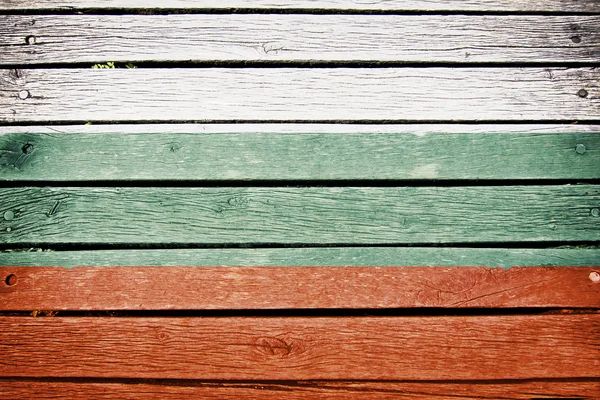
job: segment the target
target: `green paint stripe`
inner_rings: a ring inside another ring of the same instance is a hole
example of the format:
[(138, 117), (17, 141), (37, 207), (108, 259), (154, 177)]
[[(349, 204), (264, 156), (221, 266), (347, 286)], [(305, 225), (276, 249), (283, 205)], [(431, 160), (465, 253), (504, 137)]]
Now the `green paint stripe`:
[(528, 242), (595, 241), (600, 239), (600, 185), (565, 185), (560, 186), (448, 187), (330, 187), (126, 188), (59, 188), (37, 187), (0, 189), (0, 211), (5, 216), (0, 222), (0, 243), (10, 244), (45, 243), (222, 244), (258, 243), (279, 244), (360, 244)]
[(512, 266), (600, 266), (600, 249), (582, 249), (576, 248), (552, 249), (426, 248), (421, 247), (399, 248), (347, 247), (349, 248), (296, 248), (274, 249), (198, 249), (154, 250), (130, 250), (9, 252), (0, 253), (0, 265), (11, 266), (62, 266), (66, 267), (87, 266), (348, 266), (480, 266), (510, 268)]
[(349, 127), (347, 133), (265, 133), (260, 131), (237, 133), (140, 133), (141, 127), (136, 131), (101, 133), (37, 133), (17, 132), (0, 134), (0, 181), (190, 180), (195, 181), (218, 180), (378, 180), (386, 179), (417, 180), (427, 179), (446, 180), (479, 179), (483, 180), (532, 179), (600, 179), (600, 135), (594, 132), (570, 133), (431, 133), (421, 136), (410, 132), (410, 127), (399, 133), (353, 133)]

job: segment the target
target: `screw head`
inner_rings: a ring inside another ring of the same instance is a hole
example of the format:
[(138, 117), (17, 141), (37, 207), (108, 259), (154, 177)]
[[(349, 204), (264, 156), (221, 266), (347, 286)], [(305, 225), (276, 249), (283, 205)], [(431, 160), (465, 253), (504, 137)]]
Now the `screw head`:
[(596, 208), (595, 208), (591, 210), (590, 213), (593, 217), (600, 217), (600, 209)]

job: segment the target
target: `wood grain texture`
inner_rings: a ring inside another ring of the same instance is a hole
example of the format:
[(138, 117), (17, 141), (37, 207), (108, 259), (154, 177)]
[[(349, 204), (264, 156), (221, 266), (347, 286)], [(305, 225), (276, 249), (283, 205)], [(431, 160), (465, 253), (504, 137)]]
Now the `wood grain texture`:
[(373, 382), (315, 381), (284, 383), (274, 383), (202, 382), (186, 384), (181, 382), (171, 385), (162, 383), (89, 383), (0, 380), (0, 393), (13, 400), (28, 399), (53, 399), (62, 398), (67, 392), (70, 399), (138, 400), (151, 398), (170, 399), (192, 398), (213, 399), (299, 400), (310, 399), (343, 400), (354, 398), (373, 400), (386, 399), (445, 399), (449, 398), (463, 400), (476, 398), (483, 399), (492, 399), (507, 398), (513, 399), (550, 398), (594, 398), (600, 390), (600, 382), (596, 380), (558, 381), (537, 381), (468, 383), (392, 382)]
[(600, 367), (600, 348), (596, 345), (600, 326), (600, 314), (572, 314), (574, 315), (446, 317), (315, 317), (125, 318), (56, 317), (52, 318), (0, 317), (0, 372), (5, 377), (52, 377), (139, 378), (229, 380), (310, 380), (314, 379), (355, 380), (470, 380), (580, 378), (598, 378)]
[(597, 210), (600, 206), (600, 185), (563, 185), (559, 186), (456, 187), (269, 187), (176, 188), (24, 187), (0, 189), (0, 209), (6, 215), (0, 222), (0, 243), (139, 243), (176, 244), (189, 243), (352, 244), (553, 241), (594, 241), (600, 239), (600, 221)]
[[(0, 310), (136, 310), (321, 309), (367, 309), (430, 307), (502, 308), (521, 307), (600, 308), (600, 284), (589, 279), (592, 273), (600, 273), (600, 268), (564, 267), (516, 267), (508, 270), (477, 267), (348, 267), (81, 267), (70, 270), (58, 267), (0, 267)], [(13, 277), (11, 286), (6, 284), (9, 276)]]
[(225, 121), (348, 120), (460, 121), (513, 120), (595, 120), (600, 118), (600, 70), (588, 68), (354, 68), (219, 68), (183, 69), (63, 69), (0, 70), (0, 122), (50, 121), (144, 121), (201, 120)]
[(289, 0), (284, 2), (269, 0), (173, 0), (166, 1), (144, 0), (3, 0), (0, 4), (0, 9), (10, 10), (33, 9), (64, 9), (73, 10), (89, 8), (183, 8), (200, 9), (223, 8), (268, 9), (341, 9), (360, 10), (417, 11), (540, 11), (563, 12), (580, 12), (593, 13), (600, 12), (600, 7), (596, 0), (535, 0), (531, 1), (521, 0), (499, 0), (492, 2), (481, 0), (368, 0)]
[(509, 16), (325, 15), (269, 14), (179, 15), (45, 16), (41, 15), (21, 16), (8, 15), (0, 16), (0, 64), (17, 64), (125, 61), (355, 61), (446, 62), (596, 62), (600, 57), (600, 16)]
[(80, 181), (173, 180), (179, 181), (246, 180), (415, 180), (434, 179), (438, 180), (575, 179), (600, 179), (600, 132), (555, 133), (547, 132), (509, 132), (469, 133), (469, 127), (462, 133), (439, 132), (421, 135), (420, 129), (402, 126), (396, 132), (378, 133), (355, 132), (354, 127), (348, 125), (345, 132), (333, 132), (317, 127), (310, 133), (274, 133), (259, 127), (253, 132), (247, 132), (236, 125), (229, 127), (229, 132), (209, 133), (148, 133), (145, 126), (134, 126), (115, 133), (56, 132), (0, 133), (0, 181)]
[(262, 248), (240, 249), (231, 248), (215, 249), (168, 249), (118, 250), (36, 251), (0, 252), (0, 266), (59, 266), (64, 268), (106, 266), (128, 266), (133, 267), (141, 265), (161, 267), (196, 266), (297, 266), (370, 266), (374, 265), (383, 266), (409, 265), (414, 266), (477, 266), (508, 269), (514, 266), (571, 266), (590, 267), (597, 266), (600, 259), (600, 248), (554, 248), (534, 249), (512, 248), (472, 248), (430, 247), (329, 247), (325, 248)]

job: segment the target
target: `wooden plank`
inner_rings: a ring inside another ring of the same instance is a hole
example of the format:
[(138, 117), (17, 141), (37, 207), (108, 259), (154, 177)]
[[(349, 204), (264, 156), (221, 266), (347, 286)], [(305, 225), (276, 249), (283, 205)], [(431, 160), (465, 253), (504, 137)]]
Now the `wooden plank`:
[(71, 16), (17, 15), (0, 15), (0, 64), (26, 64), (63, 62), (152, 61), (388, 61), (413, 62), (596, 62), (600, 56), (600, 16), (494, 16), (340, 15), (259, 14), (193, 15), (172, 15), (120, 15), (116, 16), (80, 15)]
[(0, 243), (144, 243), (177, 244), (190, 243), (351, 244), (570, 241), (594, 241), (600, 238), (599, 212), (600, 185), (532, 186), (476, 187), (232, 187), (210, 188), (186, 187), (175, 188), (151, 187), (104, 188), (100, 187), (22, 187), (0, 189), (0, 208), (5, 216), (0, 222)]
[(600, 390), (600, 382), (596, 380), (550, 381), (523, 381), (511, 382), (495, 381), (478, 383), (382, 382), (360, 382), (318, 381), (283, 383), (272, 383), (254, 382), (248, 383), (228, 382), (166, 383), (131, 383), (51, 382), (8, 380), (0, 380), (0, 393), (11, 399), (57, 399), (68, 393), (69, 399), (99, 399), (138, 400), (152, 398), (171, 399), (192, 398), (215, 399), (240, 399), (292, 400), (311, 399), (341, 400), (355, 397), (363, 399), (428, 399), (432, 398), (473, 399), (473, 398), (488, 399), (508, 398), (513, 399), (550, 398), (593, 398)]
[(508, 270), (479, 267), (348, 267), (82, 267), (71, 269), (56, 267), (0, 267), (0, 310), (139, 310), (300, 309), (367, 309), (430, 307), (502, 308), (526, 307), (600, 308), (600, 268), (534, 267), (516, 267)]
[(0, 70), (0, 122), (48, 121), (171, 121), (176, 120), (271, 121), (396, 120), (413, 121), (450, 120), (454, 121), (519, 120), (594, 120), (600, 118), (600, 70), (591, 68), (361, 68), (246, 68), (138, 69), (61, 69)]
[(412, 0), (408, 1), (398, 0), (293, 0), (282, 2), (270, 0), (174, 0), (158, 2), (154, 0), (9, 0), (3, 0), (0, 4), (0, 9), (9, 10), (36, 9), (62, 9), (73, 10), (91, 8), (126, 8), (130, 9), (143, 8), (166, 9), (170, 8), (209, 9), (239, 8), (246, 9), (286, 9), (375, 10), (398, 11), (532, 11), (555, 12), (576, 12), (593, 13), (600, 12), (600, 7), (596, 0), (534, 0), (530, 1), (522, 0), (497, 0), (493, 2), (482, 0)]
[(597, 266), (600, 259), (600, 248), (578, 248), (521, 249), (517, 248), (463, 248), (441, 247), (338, 247), (316, 248), (262, 248), (240, 249), (231, 248), (217, 249), (168, 249), (68, 251), (24, 251), (0, 252), (0, 266), (59, 266), (64, 268), (106, 266), (128, 266), (133, 267), (141, 265), (162, 267), (203, 266), (308, 266), (394, 266), (400, 264), (414, 266), (460, 266), (467, 265), (506, 269), (516, 266), (569, 266), (590, 267)]
[(169, 379), (244, 380), (310, 380), (314, 379), (351, 380), (466, 380), (584, 378), (597, 378), (600, 370), (600, 349), (597, 345), (597, 333), (600, 328), (600, 314), (574, 314), (568, 315), (484, 316), (470, 317), (283, 317), (118, 318), (57, 317), (53, 318), (0, 317), (0, 372), (6, 377), (151, 378)]
[(600, 179), (600, 128), (590, 132), (557, 133), (545, 132), (500, 132), (470, 133), (468, 125), (462, 133), (439, 132), (421, 135), (419, 128), (400, 126), (394, 132), (365, 134), (348, 125), (343, 132), (328, 132), (328, 128), (315, 127), (312, 132), (278, 133), (263, 131), (261, 126), (250, 132), (236, 124), (229, 127), (229, 132), (205, 133), (165, 132), (150, 134), (145, 126), (131, 126), (114, 133), (59, 132), (40, 132), (33, 128), (28, 133), (12, 132), (0, 133), (0, 181), (78, 181), (175, 180), (179, 181), (292, 180), (411, 180), (434, 179), (438, 180), (575, 179)]

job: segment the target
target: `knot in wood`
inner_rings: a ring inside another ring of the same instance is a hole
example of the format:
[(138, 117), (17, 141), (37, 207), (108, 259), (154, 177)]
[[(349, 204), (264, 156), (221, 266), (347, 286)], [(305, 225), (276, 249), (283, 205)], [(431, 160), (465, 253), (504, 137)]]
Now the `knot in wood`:
[(287, 335), (280, 335), (275, 337), (262, 337), (257, 339), (254, 344), (256, 349), (261, 353), (268, 356), (282, 358), (290, 356), (292, 354), (296, 354), (302, 352), (304, 349), (304, 344), (302, 340), (290, 337)]

